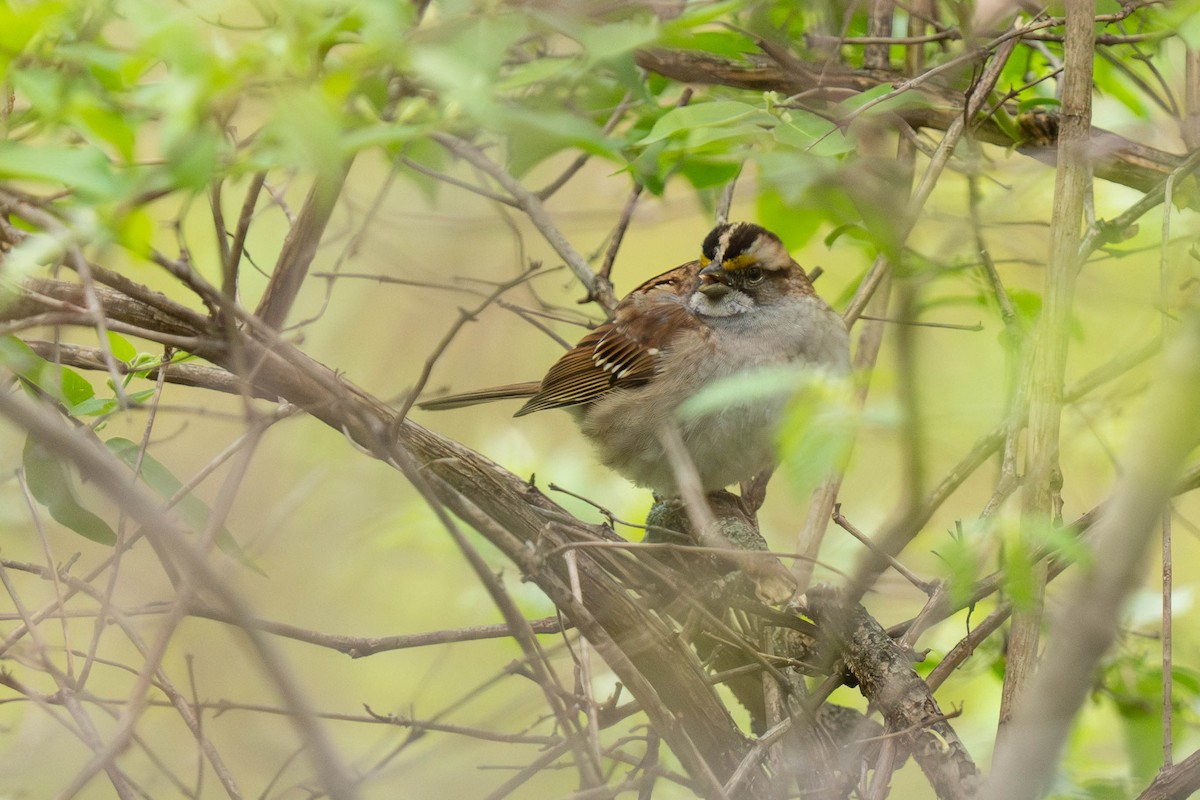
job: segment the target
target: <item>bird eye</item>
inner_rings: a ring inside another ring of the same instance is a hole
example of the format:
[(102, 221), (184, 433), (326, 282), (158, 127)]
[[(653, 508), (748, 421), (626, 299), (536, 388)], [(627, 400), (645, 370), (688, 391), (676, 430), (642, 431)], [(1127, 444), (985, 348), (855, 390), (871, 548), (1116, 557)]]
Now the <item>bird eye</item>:
[(750, 267), (745, 271), (747, 283), (751, 285), (755, 285), (761, 283), (764, 278), (764, 274), (762, 269), (757, 267)]

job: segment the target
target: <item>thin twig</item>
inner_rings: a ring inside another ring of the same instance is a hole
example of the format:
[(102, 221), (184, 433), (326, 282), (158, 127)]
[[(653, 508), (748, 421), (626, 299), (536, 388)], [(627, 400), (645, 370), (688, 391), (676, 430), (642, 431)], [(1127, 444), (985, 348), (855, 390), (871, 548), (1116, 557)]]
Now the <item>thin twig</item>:
[(540, 199), (527, 189), (476, 146), (449, 134), (438, 133), (432, 135), (432, 139), (448, 150), (486, 173), (499, 183), (512, 197), (547, 241), (551, 245), (588, 291), (588, 299), (598, 302), (607, 312), (611, 312), (616, 303), (611, 284), (593, 271), (586, 261), (561, 232), (553, 222)]
[(882, 557), (899, 573), (907, 580), (925, 594), (931, 596), (934, 592), (934, 584), (928, 581), (922, 580), (892, 556), (879, 548), (871, 539), (855, 527), (841, 512), (841, 503), (835, 503), (832, 519), (834, 523), (845, 530), (869, 549)]

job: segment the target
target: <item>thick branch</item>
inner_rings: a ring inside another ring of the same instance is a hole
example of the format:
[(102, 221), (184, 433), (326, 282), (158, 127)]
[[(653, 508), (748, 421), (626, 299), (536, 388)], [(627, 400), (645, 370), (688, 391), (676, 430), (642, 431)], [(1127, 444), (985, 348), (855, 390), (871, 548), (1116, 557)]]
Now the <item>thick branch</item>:
[(290, 229), (269, 282), (255, 314), (273, 328), (281, 327), (292, 307), (307, 274), (334, 209), (350, 167), (348, 159), (336, 167), (321, 173), (316, 178), (296, 223)]
[(1180, 475), (1186, 456), (1200, 441), (1200, 419), (1194, 412), (1200, 404), (1200, 318), (1188, 318), (1181, 338), (1167, 352), (1160, 380), (1152, 389), (1130, 439), (1130, 445), (1111, 496), (1096, 524), (1090, 567), (1067, 598), (1051, 630), (1042, 665), (1020, 697), (1008, 730), (998, 746), (986, 798), (1021, 800), (1041, 796), (1051, 777), (1073, 720), (1092, 687), (1092, 672), (1115, 638), (1119, 611), (1141, 576), (1153, 527), (1158, 523)]
[(1186, 800), (1200, 790), (1200, 750), (1193, 753), (1183, 760), (1162, 770), (1142, 793), (1138, 795), (1137, 800)]
[(824, 631), (833, 638), (839, 654), (858, 682), (861, 691), (884, 716), (891, 732), (903, 732), (902, 738), (934, 788), (939, 798), (971, 798), (979, 787), (980, 772), (933, 698), (929, 688), (912, 667), (910, 659), (879, 624), (858, 603), (848, 607), (840, 593), (825, 587), (814, 587), (805, 594), (808, 610)]
[[(281, 340), (262, 341), (247, 338), (240, 342), (241, 358), (233, 360), (230, 347), (205, 338), (194, 352), (233, 373), (240, 363), (256, 395), (284, 399), (306, 410), (384, 461), (411, 458), (422, 467), (440, 501), (467, 520), (520, 567), (527, 578), (540, 586), (597, 650), (640, 703), (655, 726), (692, 775), (717, 788), (709, 795), (719, 797), (719, 785), (735, 771), (749, 745), (706, 677), (696, 657), (677, 633), (611, 577), (623, 571), (625, 554), (596, 547), (580, 553), (577, 558), (583, 601), (574, 600), (562, 558), (543, 559), (536, 554), (578, 541), (621, 540), (605, 528), (584, 525), (528, 483), (475, 452), (396, 415), (393, 409)], [(144, 318), (149, 312), (144, 305), (99, 286), (106, 310), (116, 318)], [(57, 297), (77, 290), (71, 284), (39, 279), (29, 283), (42, 293)], [(175, 320), (170, 325), (188, 327)]]
[[(721, 85), (760, 91), (773, 91), (790, 96), (802, 94), (806, 102), (838, 102), (883, 84), (893, 84), (903, 77), (898, 73), (857, 71), (826, 64), (805, 65), (803, 70), (785, 69), (773, 61), (754, 59), (737, 62), (694, 51), (677, 51), (657, 49), (638, 51), (636, 60), (643, 68), (684, 83)], [(1138, 143), (1099, 128), (1092, 128), (1090, 150), (1094, 157), (1093, 169), (1096, 177), (1143, 191), (1151, 190), (1182, 162), (1182, 157)], [(891, 113), (911, 127), (947, 131), (963, 114), (963, 93), (926, 83), (915, 89), (927, 102), (916, 107), (897, 109)], [(1015, 142), (991, 116), (972, 120), (971, 134), (976, 140), (1006, 148), (1016, 145), (1017, 151), (1052, 166), (1056, 164), (1056, 131), (1051, 131), (1052, 137)]]
[[(1060, 522), (1060, 493), (1059, 442), (1065, 372), (1085, 197), (1090, 188), (1089, 137), (1093, 67), (1092, 36), (1093, 0), (1076, 0), (1067, 5), (1068, 16), (1065, 67), (1063, 77), (1063, 121), (1060, 129), (1059, 158), (1050, 233), (1051, 244), (1043, 294), (1043, 307), (1038, 321), (1030, 371), (1027, 456), (1022, 507), (1022, 534), (1018, 545), (1028, 553), (1034, 551), (1049, 529)], [(1014, 610), (1000, 712), (1000, 725), (1005, 726), (1014, 705), (1037, 660), (1047, 566), (1043, 560), (1034, 566), (1031, 607)]]

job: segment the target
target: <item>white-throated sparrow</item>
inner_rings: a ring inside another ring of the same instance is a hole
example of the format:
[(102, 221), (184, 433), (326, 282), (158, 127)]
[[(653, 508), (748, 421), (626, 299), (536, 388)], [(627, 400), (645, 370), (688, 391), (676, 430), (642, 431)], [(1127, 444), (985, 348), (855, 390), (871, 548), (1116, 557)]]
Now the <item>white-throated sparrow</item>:
[(553, 365), (541, 381), (515, 384), (427, 400), (418, 405), (426, 409), (446, 409), (499, 399), (528, 398), (515, 416), (560, 406), (574, 412), (584, 434), (597, 446), (602, 462), (636, 483), (665, 496), (678, 495), (674, 472), (658, 435), (665, 427), (674, 423), (699, 473), (706, 494), (751, 477), (775, 464), (774, 433), (788, 398), (779, 395), (757, 396), (714, 413), (677, 418), (678, 406), (715, 381), (755, 368), (804, 363), (843, 372), (849, 369), (848, 333), (841, 319), (815, 292), (804, 270), (792, 259), (778, 236), (749, 222), (718, 225), (703, 241), (701, 257), (643, 283), (618, 303), (610, 320), (592, 331)]

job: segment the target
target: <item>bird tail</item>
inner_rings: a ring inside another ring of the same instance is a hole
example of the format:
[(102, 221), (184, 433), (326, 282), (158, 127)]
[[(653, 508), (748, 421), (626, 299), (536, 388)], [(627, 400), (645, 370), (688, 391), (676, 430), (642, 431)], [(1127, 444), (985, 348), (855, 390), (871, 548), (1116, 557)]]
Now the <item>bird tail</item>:
[(526, 399), (533, 396), (538, 391), (540, 382), (523, 382), (432, 398), (421, 401), (416, 404), (420, 409), (438, 411), (455, 409), (498, 400), (517, 399)]

